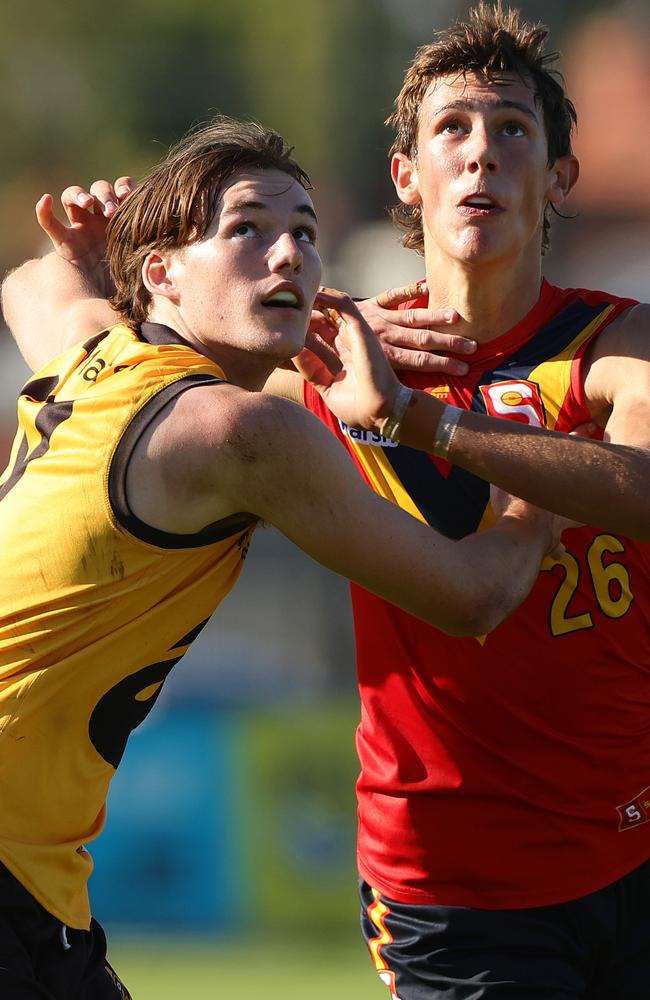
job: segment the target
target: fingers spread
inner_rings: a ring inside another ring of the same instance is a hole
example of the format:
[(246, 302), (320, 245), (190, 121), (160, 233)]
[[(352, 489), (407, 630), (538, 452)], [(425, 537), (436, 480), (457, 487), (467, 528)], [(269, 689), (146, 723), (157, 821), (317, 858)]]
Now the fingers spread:
[(109, 181), (101, 179), (94, 181), (88, 190), (79, 185), (71, 185), (64, 190), (61, 196), (61, 201), (69, 221), (72, 225), (80, 223), (86, 218), (85, 213), (90, 213), (108, 219), (112, 217), (119, 205), (131, 192), (137, 185), (136, 181), (131, 177), (126, 175), (118, 178), (113, 186)]

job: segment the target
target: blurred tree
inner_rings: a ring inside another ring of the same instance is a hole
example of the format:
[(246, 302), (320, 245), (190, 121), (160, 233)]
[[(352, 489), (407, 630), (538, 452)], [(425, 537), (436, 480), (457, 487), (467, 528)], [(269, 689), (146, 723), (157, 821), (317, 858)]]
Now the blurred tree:
[(4, 236), (0, 237), (0, 266), (7, 267), (35, 249), (38, 236), (28, 208), (43, 190), (59, 188), (67, 182), (126, 172), (139, 174), (191, 125), (218, 111), (258, 119), (284, 132), (313, 176), (331, 238), (357, 218), (373, 214), (388, 198), (384, 152), (388, 141), (381, 126), (399, 73), (389, 21), (383, 7), (372, 0), (313, 0), (308, 4), (288, 0), (280, 7), (272, 0), (220, 0), (219, 4), (188, 0), (183, 5), (167, 0), (115, 0), (107, 14), (76, 1), (28, 0), (22, 5), (6, 5), (0, 37), (0, 130), (5, 140), (0, 172), (0, 205)]
[[(0, 268), (6, 268), (37, 249), (39, 237), (29, 208), (43, 190), (57, 190), (70, 181), (128, 172), (138, 175), (193, 123), (203, 121), (217, 111), (262, 120), (285, 134), (311, 173), (324, 226), (324, 248), (332, 247), (358, 221), (376, 218), (393, 198), (385, 155), (391, 137), (383, 125), (416, 42), (428, 41), (443, 14), (426, 0), (285, 0), (281, 6), (273, 0), (130, 0), (115, 0), (107, 10), (75, 0), (24, 0), (19, 4), (4, 3), (0, 16), (0, 134), (4, 137), (0, 173)], [(559, 0), (545, 0), (547, 13), (539, 9), (543, 0), (522, 0), (525, 14), (559, 20)], [(468, 4), (455, 0), (441, 1), (445, 21), (463, 13)], [(592, 0), (574, 0), (580, 10)]]
[[(387, 172), (383, 155), (387, 142), (381, 123), (391, 103), (396, 67), (388, 17), (376, 0), (313, 0), (308, 5), (298, 0), (285, 0), (281, 9), (271, 0), (248, 5), (252, 15), (244, 19), (247, 97), (245, 111), (258, 116), (288, 136), (313, 175), (319, 200), (327, 200), (327, 221), (335, 230), (361, 216), (376, 213)], [(241, 6), (235, 3), (233, 8), (241, 14)]]

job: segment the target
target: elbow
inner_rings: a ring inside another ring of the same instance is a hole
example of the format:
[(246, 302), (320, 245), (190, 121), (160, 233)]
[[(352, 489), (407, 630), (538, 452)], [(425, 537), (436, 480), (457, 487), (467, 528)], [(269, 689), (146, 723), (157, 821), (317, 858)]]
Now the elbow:
[(445, 623), (441, 626), (441, 630), (452, 636), (473, 638), (485, 636), (498, 627), (506, 617), (508, 612), (501, 599), (502, 595), (495, 591), (491, 591), (466, 596), (446, 619)]
[(11, 304), (12, 289), (15, 282), (16, 268), (6, 274), (3, 280), (0, 293), (2, 313), (8, 327), (9, 325), (9, 316)]
[(38, 265), (38, 260), (28, 260), (28, 261), (8, 272), (3, 279), (0, 293), (1, 299), (2, 312), (6, 323), (8, 327), (12, 328), (12, 321), (13, 305), (16, 298), (20, 296), (23, 280), (34, 267)]

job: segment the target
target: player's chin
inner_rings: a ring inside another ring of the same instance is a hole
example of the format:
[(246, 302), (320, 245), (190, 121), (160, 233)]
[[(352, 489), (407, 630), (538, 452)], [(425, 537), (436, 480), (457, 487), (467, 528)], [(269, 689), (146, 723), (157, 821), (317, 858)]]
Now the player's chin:
[[(310, 316), (303, 311), (289, 315), (278, 316), (268, 324), (268, 334), (272, 346), (284, 360), (293, 357), (304, 348)], [(282, 310), (282, 314), (287, 314), (290, 310)]]
[(512, 249), (508, 241), (500, 239), (497, 234), (481, 231), (477, 229), (465, 235), (460, 246), (458, 255), (464, 263), (471, 265), (496, 263), (503, 259), (510, 259)]

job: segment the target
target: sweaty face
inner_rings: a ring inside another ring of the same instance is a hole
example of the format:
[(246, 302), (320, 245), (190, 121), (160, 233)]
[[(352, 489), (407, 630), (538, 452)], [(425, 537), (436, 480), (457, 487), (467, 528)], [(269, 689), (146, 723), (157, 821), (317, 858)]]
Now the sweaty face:
[(316, 247), (316, 218), (310, 197), (298, 182), (282, 171), (253, 169), (237, 173), (222, 194), (215, 218), (202, 240), (185, 248), (177, 254), (172, 266), (180, 291), (180, 308), (185, 323), (193, 337), (208, 348), (220, 347), (280, 361), (293, 357), (303, 346), (313, 301), (320, 281), (321, 263)]
[(404, 199), (422, 203), (426, 256), (447, 256), (465, 263), (513, 262), (527, 252), (538, 261), (545, 203), (556, 198), (554, 171), (548, 167), (548, 148), (541, 108), (536, 103), (533, 91), (515, 74), (506, 74), (496, 83), (475, 74), (461, 75), (454, 74), (434, 80), (425, 96), (420, 111), (417, 155), (413, 162), (412, 189)]

